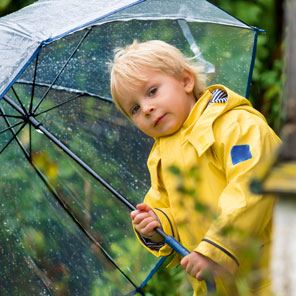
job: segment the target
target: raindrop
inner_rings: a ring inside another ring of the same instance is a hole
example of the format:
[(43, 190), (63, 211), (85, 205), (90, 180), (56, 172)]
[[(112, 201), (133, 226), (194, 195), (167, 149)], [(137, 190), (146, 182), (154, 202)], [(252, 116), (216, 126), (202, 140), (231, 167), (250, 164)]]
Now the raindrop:
[(41, 134), (43, 134), (43, 133), (40, 129), (36, 129), (37, 132)]

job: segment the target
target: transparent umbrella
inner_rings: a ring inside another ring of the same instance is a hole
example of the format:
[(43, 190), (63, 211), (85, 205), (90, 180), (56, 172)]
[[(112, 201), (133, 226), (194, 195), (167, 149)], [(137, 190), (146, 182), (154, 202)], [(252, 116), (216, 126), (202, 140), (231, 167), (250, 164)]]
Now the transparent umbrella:
[(1, 244), (0, 295), (123, 295), (144, 294), (144, 287), (163, 261), (155, 258), (149, 254), (137, 243), (129, 219), (130, 208), (141, 200), (149, 187), (149, 178), (146, 162), (153, 141), (139, 131), (114, 108), (109, 90), (109, 78), (107, 62), (111, 60), (114, 48), (128, 44), (135, 40), (161, 39), (176, 46), (188, 56), (196, 55), (197, 60), (203, 65), (208, 76), (208, 83), (222, 83), (243, 95), (248, 96), (256, 45), (258, 29), (250, 27), (204, 0), (150, 0), (142, 1), (120, 0), (115, 1), (103, 0), (40, 0), (25, 8), (0, 19), (0, 68), (2, 74), (0, 78), (0, 128), (1, 192), (0, 215), (2, 226), (0, 232)]

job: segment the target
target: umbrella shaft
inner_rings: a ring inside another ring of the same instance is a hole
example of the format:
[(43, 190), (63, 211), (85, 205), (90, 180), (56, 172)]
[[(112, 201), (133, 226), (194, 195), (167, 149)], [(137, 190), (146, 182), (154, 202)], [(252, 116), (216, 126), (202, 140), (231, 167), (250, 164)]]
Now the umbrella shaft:
[(67, 147), (53, 135), (38, 122), (32, 115), (28, 119), (31, 124), (37, 129), (39, 130), (53, 142), (69, 156), (82, 167), (91, 175), (113, 194), (131, 210), (136, 210), (136, 207), (132, 204), (123, 196), (117, 191), (106, 181), (92, 169), (82, 160)]
[(39, 125), (38, 128), (40, 130), (51, 140), (68, 155), (74, 160), (90, 174), (105, 187), (111, 192), (126, 205), (129, 209), (134, 210), (136, 209), (134, 205), (133, 205), (124, 197), (117, 191), (108, 183), (92, 169), (83, 161), (76, 155), (70, 150), (60, 141), (56, 138), (41, 125)]

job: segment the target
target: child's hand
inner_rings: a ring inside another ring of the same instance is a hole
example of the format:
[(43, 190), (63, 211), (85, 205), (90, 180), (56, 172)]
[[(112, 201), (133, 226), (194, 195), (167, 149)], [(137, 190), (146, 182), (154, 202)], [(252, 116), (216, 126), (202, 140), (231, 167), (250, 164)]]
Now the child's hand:
[(148, 237), (153, 235), (157, 233), (153, 230), (157, 227), (160, 227), (160, 223), (159, 223), (156, 215), (152, 209), (147, 205), (143, 203), (136, 205), (137, 209), (137, 210), (131, 212), (130, 216), (132, 220), (132, 222), (136, 230), (141, 234)]
[(207, 278), (207, 276), (211, 275), (215, 277), (221, 276), (225, 271), (222, 267), (207, 257), (201, 254), (196, 252), (193, 252), (183, 258), (180, 263), (187, 273), (198, 280), (201, 281)]

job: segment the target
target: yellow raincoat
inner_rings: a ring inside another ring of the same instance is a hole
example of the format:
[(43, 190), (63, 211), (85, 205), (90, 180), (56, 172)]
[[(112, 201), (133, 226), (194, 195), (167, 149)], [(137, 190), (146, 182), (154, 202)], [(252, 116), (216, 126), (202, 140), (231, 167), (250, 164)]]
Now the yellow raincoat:
[[(160, 220), (163, 230), (169, 235), (173, 236), (190, 251), (196, 251), (212, 259), (233, 274), (238, 270), (248, 266), (256, 276), (250, 287), (251, 293), (257, 295), (269, 295), (270, 281), (268, 275), (269, 256), (271, 235), (272, 213), (274, 202), (274, 198), (254, 195), (249, 192), (249, 178), (259, 162), (280, 144), (280, 140), (268, 125), (263, 115), (254, 109), (249, 101), (221, 85), (213, 85), (207, 89), (199, 99), (181, 128), (175, 134), (165, 137), (156, 138), (148, 160), (148, 166), (151, 177), (151, 187), (143, 201), (152, 207)], [(227, 280), (219, 279), (216, 287), (225, 295), (234, 295), (238, 294), (232, 284), (227, 284)], [(217, 88), (223, 90), (228, 96), (227, 102), (208, 104), (212, 97), (211, 92)], [(149, 247), (138, 237), (144, 246), (156, 256), (167, 256), (172, 254), (172, 249), (166, 245), (157, 250), (153, 250)], [(196, 295), (201, 295), (205, 288), (204, 282), (199, 282), (195, 279), (190, 278)], [(248, 250), (260, 245), (257, 249), (256, 258), (250, 263)], [(176, 253), (169, 266), (174, 266), (179, 263), (180, 257)], [(183, 172), (179, 175), (170, 170), (172, 166)], [(193, 172), (196, 167), (198, 174), (189, 172)]]

